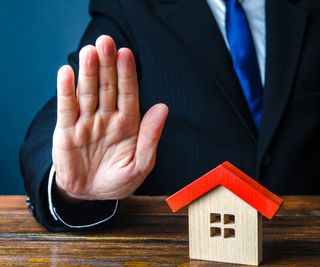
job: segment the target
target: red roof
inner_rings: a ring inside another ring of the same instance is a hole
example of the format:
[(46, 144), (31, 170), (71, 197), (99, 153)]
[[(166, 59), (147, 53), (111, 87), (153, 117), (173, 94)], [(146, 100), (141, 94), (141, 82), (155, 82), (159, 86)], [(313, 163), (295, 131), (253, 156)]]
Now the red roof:
[(272, 219), (282, 205), (283, 200), (268, 190), (229, 162), (224, 162), (224, 163), (215, 168), (191, 183), (166, 199), (167, 202), (173, 212), (177, 211), (208, 192), (218, 186), (221, 185), (225, 187), (258, 211), (267, 218)]

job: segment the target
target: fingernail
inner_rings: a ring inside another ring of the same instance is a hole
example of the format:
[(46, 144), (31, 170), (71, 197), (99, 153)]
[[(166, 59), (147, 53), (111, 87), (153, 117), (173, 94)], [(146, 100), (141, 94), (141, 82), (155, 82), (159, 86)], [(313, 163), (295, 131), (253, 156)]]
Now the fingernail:
[(93, 57), (91, 52), (90, 51), (86, 51), (84, 58), (85, 58), (85, 64), (88, 65), (92, 65), (93, 61)]
[(104, 43), (101, 48), (102, 48), (102, 52), (105, 57), (109, 57), (113, 56), (113, 55), (115, 51), (115, 47), (114, 47), (110, 44), (108, 44)]
[(93, 61), (93, 55), (90, 48), (88, 47), (83, 48), (80, 52), (80, 65), (81, 63), (88, 66), (92, 65)]
[(120, 48), (118, 52), (118, 58), (117, 58), (119, 66), (124, 69), (126, 69), (130, 70), (134, 69), (134, 62), (133, 57), (130, 53), (129, 49), (125, 48)]
[(106, 57), (113, 56), (116, 50), (114, 41), (113, 40), (113, 39), (108, 36), (102, 36), (98, 38), (96, 43), (96, 47), (99, 47), (104, 57)]

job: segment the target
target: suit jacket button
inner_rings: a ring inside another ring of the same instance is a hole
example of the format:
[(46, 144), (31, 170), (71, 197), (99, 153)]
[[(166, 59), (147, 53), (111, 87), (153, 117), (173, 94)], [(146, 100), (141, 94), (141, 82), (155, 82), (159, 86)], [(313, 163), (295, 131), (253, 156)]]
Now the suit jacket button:
[(271, 157), (267, 152), (262, 159), (261, 163), (263, 166), (267, 166), (270, 165), (271, 161)]
[(33, 206), (29, 197), (27, 197), (26, 202), (27, 208), (31, 216), (34, 216), (34, 206)]

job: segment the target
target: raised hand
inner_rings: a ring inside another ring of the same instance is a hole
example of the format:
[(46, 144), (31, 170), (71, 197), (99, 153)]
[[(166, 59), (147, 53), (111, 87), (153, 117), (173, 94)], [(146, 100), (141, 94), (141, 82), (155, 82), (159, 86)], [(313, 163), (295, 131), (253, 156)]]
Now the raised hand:
[(163, 129), (168, 112), (167, 106), (163, 104), (157, 104), (151, 107), (141, 121), (139, 109), (138, 84), (135, 63), (132, 52), (125, 47), (116, 52), (115, 44), (111, 37), (103, 35), (97, 39), (95, 46), (86, 46), (80, 51), (79, 60), (79, 72), (77, 89), (75, 92), (74, 73), (70, 66), (64, 66), (59, 69), (57, 80), (57, 124), (54, 132), (52, 153), (53, 161), (56, 172), (56, 185), (61, 194), (71, 199), (102, 200), (121, 199), (126, 197), (136, 190), (153, 168), (155, 162), (157, 146)]

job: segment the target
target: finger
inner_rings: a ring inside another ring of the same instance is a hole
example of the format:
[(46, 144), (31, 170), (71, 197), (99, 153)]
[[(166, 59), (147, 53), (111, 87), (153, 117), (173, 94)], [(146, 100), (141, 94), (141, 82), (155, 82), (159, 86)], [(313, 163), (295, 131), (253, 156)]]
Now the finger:
[(157, 148), (164, 126), (168, 113), (168, 107), (164, 104), (157, 104), (150, 108), (144, 116), (141, 122), (138, 138), (136, 151), (135, 155), (136, 163), (138, 170), (146, 176), (152, 169), (154, 165), (156, 157), (156, 152)]
[(74, 78), (74, 73), (71, 67), (67, 65), (60, 67), (58, 72), (57, 79), (57, 126), (61, 128), (66, 128), (71, 127), (75, 124), (78, 115), (77, 102), (75, 95)]
[(114, 42), (112, 38), (105, 35), (103, 35), (98, 38), (96, 42), (96, 46), (99, 58), (99, 109), (103, 112), (107, 112), (116, 110), (117, 85), (117, 80), (116, 57), (116, 47)]
[(98, 56), (95, 46), (88, 45), (81, 49), (79, 57), (79, 70), (78, 85), (77, 92), (80, 110), (80, 116), (86, 118), (93, 116), (96, 112), (98, 101)]
[(117, 101), (118, 109), (122, 114), (130, 116), (134, 116), (139, 115), (139, 109), (138, 88), (138, 84), (137, 79), (136, 68), (133, 54), (128, 48), (123, 48), (118, 51), (117, 56), (117, 63), (118, 85), (118, 97)]

